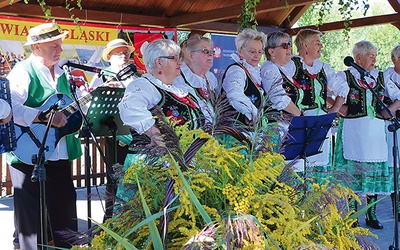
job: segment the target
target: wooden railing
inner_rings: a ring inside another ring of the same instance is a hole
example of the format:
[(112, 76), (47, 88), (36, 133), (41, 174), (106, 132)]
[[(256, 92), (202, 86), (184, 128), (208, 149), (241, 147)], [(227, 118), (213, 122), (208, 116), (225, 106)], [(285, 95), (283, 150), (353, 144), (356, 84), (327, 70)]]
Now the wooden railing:
[[(106, 183), (106, 168), (104, 162), (100, 156), (96, 147), (93, 143), (89, 143), (89, 155), (91, 162), (91, 170), (90, 186), (97, 185), (102, 185)], [(86, 178), (85, 153), (84, 145), (82, 139), (82, 150), (84, 153), (81, 158), (79, 158), (73, 161), (72, 170), (72, 176), (75, 187), (87, 187)], [(6, 163), (6, 154), (2, 154), (0, 158), (0, 162), (1, 190), (0, 197), (10, 195), (13, 193), (11, 179), (8, 167)], [(98, 139), (99, 145), (104, 153), (104, 139)]]

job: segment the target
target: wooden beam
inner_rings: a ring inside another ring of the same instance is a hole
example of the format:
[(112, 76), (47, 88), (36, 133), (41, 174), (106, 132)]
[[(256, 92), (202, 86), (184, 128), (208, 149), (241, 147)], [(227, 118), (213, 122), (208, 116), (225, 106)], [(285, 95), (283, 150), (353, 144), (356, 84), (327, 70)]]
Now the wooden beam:
[(213, 22), (209, 23), (205, 23), (193, 25), (179, 27), (178, 29), (181, 30), (185, 30), (189, 31), (192, 30), (199, 31), (203, 31), (213, 33), (236, 34), (234, 35), (236, 35), (239, 28), (239, 26), (235, 23), (234, 23)]
[(184, 5), (187, 0), (174, 0), (168, 7), (165, 11), (165, 15), (166, 17), (170, 17), (175, 15), (180, 6)]
[(286, 19), (281, 27), (292, 27), (300, 18), (308, 9), (312, 5), (311, 3), (303, 6), (301, 6), (295, 7), (294, 9)]
[(400, 12), (400, 4), (399, 0), (388, 0), (388, 1), (394, 10), (398, 13)]
[[(238, 5), (211, 10), (199, 13), (188, 14), (180, 16), (171, 17), (169, 27), (182, 27), (186, 26), (199, 24), (235, 18), (241, 13), (242, 9), (242, 4)], [(279, 0), (274, 0), (272, 1), (262, 1), (257, 4), (257, 13), (262, 13), (284, 9), (289, 7), (294, 7), (306, 4), (310, 4), (314, 1), (294, 0), (284, 0), (286, 1)]]
[(398, 23), (393, 23), (391, 24), (400, 30), (400, 22), (396, 22)]
[[(0, 0), (0, 8), (2, 8), (10, 5), (10, 0)], [(23, 1), (21, 0), (14, 0), (13, 4)]]
[[(202, 31), (211, 33), (215, 33), (230, 34), (237, 35), (238, 33), (239, 26), (235, 23), (214, 22), (212, 23), (207, 23), (195, 25), (187, 26), (183, 27), (178, 30), (191, 30)], [(266, 33), (266, 34), (275, 31), (285, 31), (285, 29), (271, 26), (266, 26), (260, 25), (256, 27), (258, 31)]]
[[(77, 17), (83, 22), (87, 22), (100, 24), (125, 25), (155, 27), (167, 27), (168, 23), (168, 18), (162, 17), (149, 16), (132, 14), (107, 12), (108, 11), (81, 10), (75, 9), (71, 12)], [(6, 7), (0, 8), (0, 14), (5, 15), (9, 15), (22, 17), (37, 18), (44, 19), (44, 14), (39, 5), (37, 4), (26, 4), (22, 3), (16, 3)], [(69, 12), (64, 7), (51, 7), (51, 18), (56, 20), (73, 21)]]
[[(368, 17), (350, 20), (353, 22), (349, 24), (349, 27), (354, 28), (367, 26), (387, 24), (390, 23), (397, 23), (400, 19), (400, 14), (398, 13), (394, 13), (396, 14), (392, 14), (377, 16)], [(287, 29), (287, 33), (290, 35), (295, 35), (300, 30), (306, 28), (317, 29), (323, 32), (336, 30), (340, 30), (344, 29), (344, 21), (339, 21), (337, 22), (327, 23), (317, 27), (318, 26), (306, 26), (293, 29)]]

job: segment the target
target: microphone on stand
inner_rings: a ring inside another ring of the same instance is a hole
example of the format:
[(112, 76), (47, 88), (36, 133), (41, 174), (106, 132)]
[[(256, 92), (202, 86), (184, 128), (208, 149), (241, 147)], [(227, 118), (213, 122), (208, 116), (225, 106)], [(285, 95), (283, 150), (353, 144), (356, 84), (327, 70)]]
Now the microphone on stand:
[(59, 64), (60, 68), (63, 68), (65, 65), (69, 67), (72, 67), (84, 70), (84, 71), (88, 71), (96, 73), (101, 73), (102, 69), (94, 67), (78, 64), (73, 63), (69, 61), (70, 60), (64, 58), (59, 61)]
[(69, 68), (65, 63), (62, 67), (62, 69), (63, 69), (68, 82), (70, 85), (74, 85), (74, 86), (76, 85), (74, 80), (70, 72)]
[(355, 68), (360, 74), (362, 76), (367, 76), (371, 77), (370, 74), (371, 73), (359, 65), (355, 63), (353, 58), (351, 56), (347, 56), (344, 60), (344, 64), (349, 67), (351, 66)]
[(80, 69), (84, 71), (88, 71), (93, 72), (98, 74), (98, 78), (99, 77), (105, 73), (103, 72), (107, 72), (110, 75), (116, 75), (115, 73), (110, 71), (94, 67), (78, 64), (73, 63), (68, 60), (69, 59), (63, 58), (58, 63), (59, 67), (65, 71), (66, 73), (65, 73), (69, 82), (71, 84), (77, 85), (78, 87), (83, 85), (74, 83), (74, 79), (70, 78), (68, 78), (68, 74), (70, 74), (69, 69), (67, 74), (67, 70), (70, 67), (77, 68), (75, 69)]

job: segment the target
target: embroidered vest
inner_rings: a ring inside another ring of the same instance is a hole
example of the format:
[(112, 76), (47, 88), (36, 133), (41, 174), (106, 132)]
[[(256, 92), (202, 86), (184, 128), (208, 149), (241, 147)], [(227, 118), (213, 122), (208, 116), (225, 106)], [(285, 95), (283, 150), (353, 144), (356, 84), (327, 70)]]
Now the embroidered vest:
[[(355, 118), (367, 116), (367, 94), (366, 89), (357, 84), (355, 77), (351, 74), (349, 70), (345, 71), (346, 76), (350, 89), (349, 93), (347, 97), (346, 105), (348, 106), (348, 109), (346, 118)], [(384, 86), (384, 80), (383, 73), (379, 72), (377, 80), (377, 84), (372, 88), (378, 95), (380, 99), (383, 99), (383, 95), (385, 87)], [(380, 119), (384, 119), (380, 113), (381, 107), (378, 101), (374, 95), (372, 97), (372, 103), (369, 104), (374, 108), (375, 112), (375, 116)]]
[[(224, 81), (226, 74), (229, 68), (235, 65), (241, 67), (244, 71), (246, 74), (246, 81), (244, 89), (244, 93), (251, 101), (255, 107), (259, 109), (263, 103), (262, 104), (263, 93), (253, 80), (249, 72), (245, 69), (243, 65), (238, 63), (234, 63), (234, 64), (229, 65), (225, 71), (224, 76), (223, 74), (222, 82)], [(241, 114), (238, 114), (237, 120), (242, 121), (240, 122), (245, 123), (245, 120), (246, 116), (240, 113)], [(233, 110), (235, 108), (231, 107), (232, 111)], [(223, 93), (225, 92), (223, 89)]]
[[(35, 66), (31, 60), (27, 59), (18, 63), (15, 67), (22, 67), (26, 70), (30, 77), (31, 81), (29, 85), (28, 94), (27, 100), (25, 101), (24, 105), (35, 108), (40, 106), (51, 96), (57, 92), (53, 88), (46, 80), (41, 74), (37, 74), (39, 71)], [(65, 135), (66, 139), (68, 154), (68, 160), (71, 161), (74, 159), (79, 158), (82, 154), (80, 139), (74, 136), (78, 133), (73, 133), (75, 134)], [(57, 89), (58, 93), (62, 93), (72, 99), (70, 92), (70, 87), (66, 77), (63, 75), (58, 78), (57, 83)], [(14, 156), (11, 162), (18, 162)]]
[(284, 89), (286, 93), (291, 99), (294, 104), (295, 104), (298, 102), (299, 96), (299, 88), (291, 81), (288, 78), (281, 70), (279, 70), (281, 74), (283, 81), (282, 86)]
[[(300, 58), (296, 57), (293, 57), (292, 60), (294, 62), (296, 69), (293, 79), (298, 83), (303, 90), (304, 95), (302, 99), (301, 104), (303, 105), (303, 109), (308, 110), (318, 108), (320, 108), (326, 112), (327, 110), (326, 102), (327, 96), (327, 78), (325, 73), (323, 69), (315, 76), (311, 76), (308, 71), (303, 68), (303, 64)], [(316, 93), (316, 84), (319, 84), (315, 81), (318, 81), (322, 86), (320, 93)], [(324, 100), (320, 107), (316, 101), (319, 95)]]
[[(282, 77), (283, 83), (282, 81), (282, 86), (284, 89), (286, 93), (291, 99), (294, 104), (296, 104), (299, 97), (298, 91), (298, 87), (291, 82), (283, 72), (279, 69), (279, 71)], [(272, 108), (271, 106), (271, 102), (269, 100), (267, 103), (267, 107), (265, 107), (265, 114), (267, 115), (268, 121), (272, 122), (281, 120), (285, 114), (289, 114), (289, 113), (283, 110), (280, 111)], [(268, 101), (268, 97), (266, 97), (267, 99)]]
[[(154, 84), (148, 79), (146, 78), (151, 84), (157, 88), (161, 95), (161, 100), (157, 104), (163, 111), (163, 112), (166, 117), (170, 122), (175, 123), (175, 126), (179, 126), (188, 123), (188, 128), (192, 130), (200, 128), (204, 125), (205, 118), (198, 105), (195, 97), (188, 92), (188, 96), (194, 103), (191, 104), (186, 102), (187, 99), (180, 98), (165, 90), (160, 88)], [(135, 130), (131, 129), (133, 140), (130, 146), (142, 146), (150, 143), (151, 139), (145, 134), (139, 135)], [(196, 107), (191, 107), (191, 105), (195, 103)], [(150, 111), (152, 112), (155, 109), (151, 107)]]

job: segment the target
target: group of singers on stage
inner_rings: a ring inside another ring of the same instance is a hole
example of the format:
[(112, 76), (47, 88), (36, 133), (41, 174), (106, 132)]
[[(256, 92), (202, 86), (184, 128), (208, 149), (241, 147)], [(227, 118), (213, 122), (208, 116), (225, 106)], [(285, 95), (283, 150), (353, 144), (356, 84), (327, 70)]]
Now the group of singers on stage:
[[(191, 129), (200, 128), (214, 119), (215, 111), (210, 98), (216, 92), (225, 96), (233, 109), (237, 111), (237, 121), (250, 126), (260, 117), (260, 110), (270, 109), (294, 116), (319, 116), (329, 113), (340, 113), (334, 153), (329, 138), (322, 145), (322, 153), (308, 157), (308, 167), (312, 167), (313, 177), (320, 182), (333, 171), (342, 171), (352, 176), (353, 180), (349, 186), (357, 193), (366, 194), (367, 204), (375, 202), (378, 194), (393, 194), (393, 162), (388, 144), (391, 140), (387, 127), (390, 117), (386, 111), (382, 111), (380, 100), (388, 100), (388, 109), (392, 115), (400, 108), (400, 45), (395, 46), (391, 55), (394, 66), (382, 72), (374, 68), (378, 51), (373, 43), (364, 40), (354, 44), (353, 55), (355, 62), (370, 74), (362, 74), (354, 66), (337, 73), (327, 64), (319, 60), (323, 46), (321, 39), (322, 33), (316, 30), (304, 29), (298, 32), (294, 40), (299, 55), (292, 55), (292, 38), (287, 34), (279, 31), (266, 34), (252, 29), (245, 29), (236, 36), (237, 54), (232, 55), (233, 63), (225, 70), (221, 82), (209, 71), (213, 64), (213, 43), (209, 38), (196, 34), (191, 35), (180, 46), (170, 39), (161, 39), (142, 44), (141, 50), (147, 73), (139, 77), (133, 76), (121, 82), (106, 74), (93, 78), (91, 86), (125, 87), (125, 95), (118, 105), (121, 119), (131, 130), (131, 137), (125, 141), (121, 140), (118, 150), (118, 161), (127, 167), (143, 158), (140, 148), (163, 145), (164, 139), (158, 127), (154, 111), (158, 108), (177, 126), (185, 124)], [(59, 30), (56, 24), (48, 23), (30, 29), (25, 46), (29, 45), (32, 52), (28, 58), (15, 66), (8, 76), (12, 97), (12, 111), (15, 124), (29, 127), (32, 123), (48, 121), (39, 115), (43, 112), (37, 109), (51, 94), (60, 93), (71, 96), (65, 73), (58, 65), (62, 50), (62, 42), (68, 32)], [(76, 210), (76, 196), (72, 182), (70, 162), (81, 155), (79, 140), (73, 134), (60, 139), (55, 150), (46, 163), (48, 207), (51, 230), (51, 238), (56, 246), (69, 248), (69, 242), (60, 231), (69, 229), (77, 231)], [(39, 218), (38, 184), (29, 181), (34, 166), (20, 162), (10, 154), (8, 159), (14, 189), (16, 244), (23, 249), (34, 249), (37, 243)], [(134, 48), (122, 39), (116, 39), (108, 43), (102, 54), (103, 59), (112, 63), (106, 72), (118, 72), (127, 65)], [(377, 229), (383, 228), (376, 215), (376, 204), (366, 211), (366, 224)], [(63, 112), (56, 112), (52, 125), (56, 127), (66, 126), (67, 120)], [(117, 197), (123, 200), (129, 200), (132, 194), (127, 193), (122, 184), (118, 186)], [(350, 208), (357, 211), (356, 200), (349, 200)], [(11, 110), (2, 108), (2, 118), (9, 116)], [(276, 122), (287, 128), (288, 123), (278, 118)], [(260, 67), (260, 61), (264, 54), (267, 59)], [(77, 88), (78, 96), (82, 95)]]

